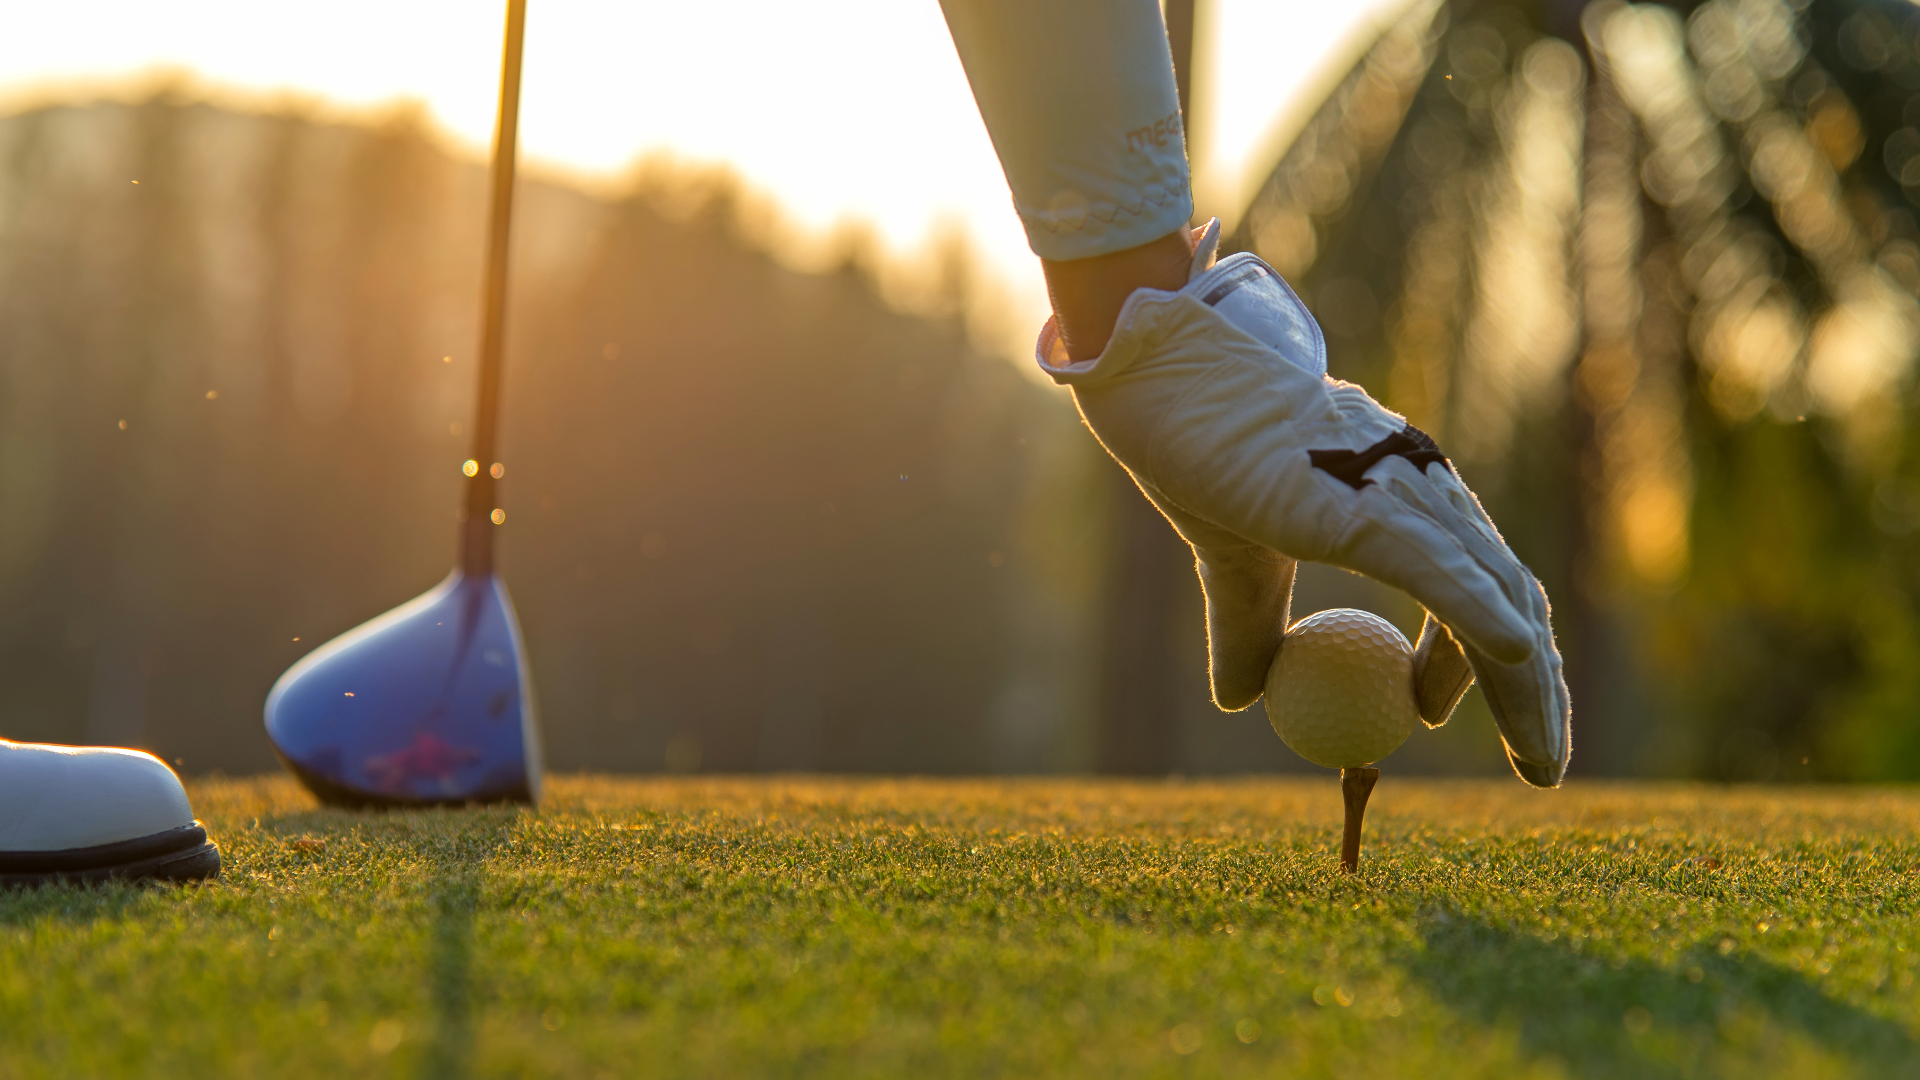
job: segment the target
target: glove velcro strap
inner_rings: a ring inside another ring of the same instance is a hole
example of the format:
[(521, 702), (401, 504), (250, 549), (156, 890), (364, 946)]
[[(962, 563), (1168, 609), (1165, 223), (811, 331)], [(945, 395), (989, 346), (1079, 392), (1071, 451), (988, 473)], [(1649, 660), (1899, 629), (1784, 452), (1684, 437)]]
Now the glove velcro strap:
[(1364, 450), (1308, 450), (1309, 459), (1312, 466), (1359, 490), (1373, 483), (1364, 474), (1389, 455), (1404, 457), (1423, 473), (1429, 464), (1448, 465), (1448, 460), (1429, 435), (1408, 423), (1403, 429), (1390, 435)]

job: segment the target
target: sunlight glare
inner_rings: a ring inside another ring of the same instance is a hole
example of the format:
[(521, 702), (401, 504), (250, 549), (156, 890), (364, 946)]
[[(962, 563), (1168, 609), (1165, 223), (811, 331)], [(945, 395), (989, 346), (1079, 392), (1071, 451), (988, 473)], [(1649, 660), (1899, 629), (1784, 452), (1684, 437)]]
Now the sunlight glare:
[[(665, 153), (690, 164), (723, 163), (778, 201), (798, 240), (824, 241), (849, 221), (870, 226), (888, 257), (903, 258), (960, 231), (1011, 308), (1006, 321), (1025, 342), (1046, 312), (1045, 288), (1010, 207), (1008, 193), (935, 0), (842, 0), (810, 6), (762, 0), (719, 0), (697, 5), (535, 0), (529, 13), (520, 145), (530, 167), (592, 181), (616, 178), (644, 155)], [(0, 108), (15, 110), (50, 100), (85, 100), (111, 88), (144, 93), (158, 73), (184, 73), (190, 89), (237, 92), (269, 106), (275, 97), (317, 99), (333, 109), (364, 112), (402, 100), (421, 102), (435, 123), (476, 156), (490, 143), (496, 103), (502, 4), (425, 0), (399, 3), (346, 0), (324, 6), (194, 0), (168, 5), (103, 0), (83, 5), (29, 5), (16, 12), (0, 44)], [(1243, 177), (1270, 166), (1292, 97), (1324, 86), (1359, 54), (1354, 35), (1404, 3), (1376, 0), (1350, 8), (1295, 0), (1202, 0), (1199, 101), (1201, 210), (1239, 197)]]

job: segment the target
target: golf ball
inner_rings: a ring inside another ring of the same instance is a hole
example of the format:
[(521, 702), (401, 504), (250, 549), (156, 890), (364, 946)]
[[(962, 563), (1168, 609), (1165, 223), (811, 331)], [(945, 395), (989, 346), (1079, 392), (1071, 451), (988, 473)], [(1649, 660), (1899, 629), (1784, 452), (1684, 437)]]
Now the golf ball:
[(1366, 611), (1345, 608), (1320, 611), (1296, 623), (1286, 634), (1268, 676), (1264, 703), (1273, 728), (1290, 749), (1315, 764), (1337, 769), (1367, 766), (1397, 749), (1409, 737), (1418, 714), (1412, 683), (1412, 648), (1397, 627)]

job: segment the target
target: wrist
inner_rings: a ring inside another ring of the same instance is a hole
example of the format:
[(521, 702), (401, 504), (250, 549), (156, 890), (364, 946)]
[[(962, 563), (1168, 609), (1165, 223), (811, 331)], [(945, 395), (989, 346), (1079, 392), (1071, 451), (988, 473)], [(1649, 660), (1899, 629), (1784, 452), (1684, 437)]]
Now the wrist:
[(1141, 287), (1175, 292), (1186, 284), (1191, 269), (1193, 240), (1188, 230), (1183, 228), (1144, 245), (1104, 255), (1063, 261), (1041, 260), (1057, 326), (1071, 361), (1095, 358), (1104, 351), (1126, 299)]

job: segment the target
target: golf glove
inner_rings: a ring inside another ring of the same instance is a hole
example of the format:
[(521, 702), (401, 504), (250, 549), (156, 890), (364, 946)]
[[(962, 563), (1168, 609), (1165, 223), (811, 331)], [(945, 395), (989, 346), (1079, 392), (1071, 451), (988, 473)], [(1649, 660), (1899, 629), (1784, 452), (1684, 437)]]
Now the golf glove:
[(1142, 287), (1130, 296), (1100, 357), (1071, 362), (1053, 319), (1041, 330), (1036, 357), (1050, 378), (1070, 387), (1085, 423), (1194, 550), (1207, 608), (1209, 671), (1215, 703), (1232, 712), (1257, 701), (1284, 633), (1296, 558), (1360, 572), (1409, 593), (1431, 612), (1416, 649), (1417, 695), (1424, 720), (1438, 724), (1477, 676), (1516, 770), (1531, 785), (1552, 787), (1563, 777), (1570, 753), (1570, 708), (1543, 588), (1512, 552), (1432, 440), (1352, 384), (1326, 377), (1325, 340), (1309, 312), (1277, 272), (1248, 252), (1214, 262), (1220, 228), (1215, 221), (1200, 233), (1188, 285), (1174, 293)]

